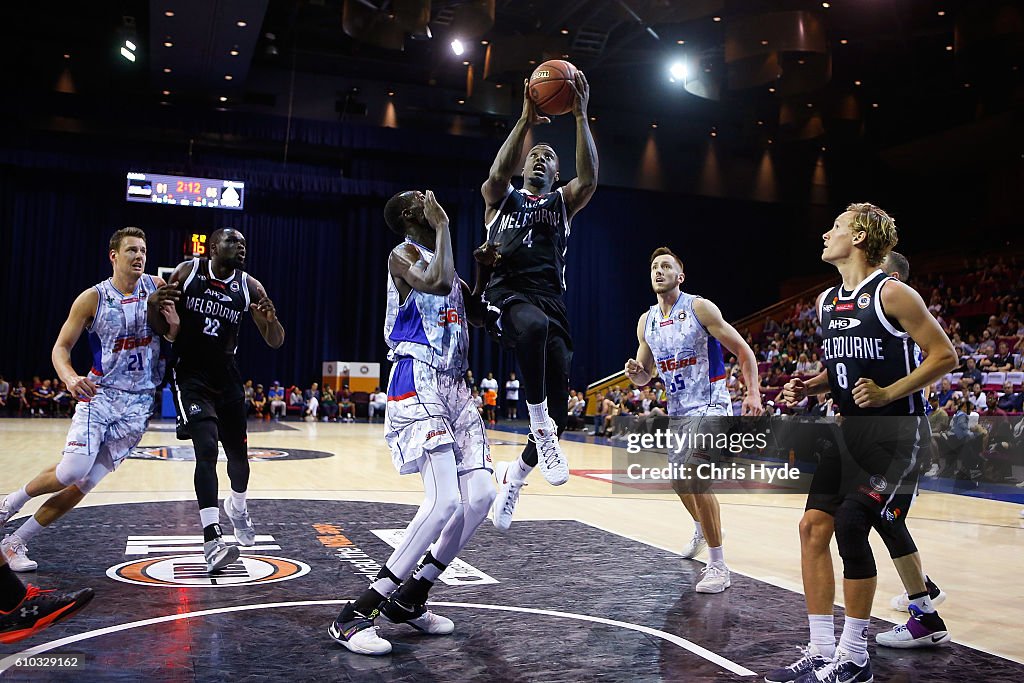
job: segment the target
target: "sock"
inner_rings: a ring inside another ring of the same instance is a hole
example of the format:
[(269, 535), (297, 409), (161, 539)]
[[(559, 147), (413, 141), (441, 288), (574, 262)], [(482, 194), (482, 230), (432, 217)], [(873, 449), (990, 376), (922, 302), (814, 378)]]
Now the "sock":
[(540, 404), (532, 404), (527, 402), (528, 411), (530, 416), (531, 427), (532, 429), (535, 425), (540, 428), (547, 428), (549, 417), (547, 402), (545, 398)]
[(434, 585), (433, 581), (427, 579), (414, 577), (404, 582), (395, 594), (394, 598), (408, 605), (421, 605), (426, 602), (430, 588)]
[(423, 579), (431, 583), (435, 582), (447, 567), (436, 560), (428, 550), (423, 560), (423, 562), (417, 570), (413, 573), (413, 578), (418, 579)]
[(724, 564), (724, 553), (722, 545), (717, 547), (708, 547), (709, 557), (709, 564), (718, 563)]
[(520, 455), (510, 466), (508, 470), (508, 476), (511, 481), (520, 482), (524, 482), (534, 467), (525, 463)]
[(831, 658), (834, 654), (836, 642), (834, 623), (834, 617), (832, 614), (824, 615), (819, 615), (813, 614), (808, 616), (810, 631), (810, 641), (819, 651), (824, 657)]
[(362, 594), (355, 602), (351, 604), (352, 608), (364, 616), (369, 617), (375, 612), (386, 599), (386, 597), (376, 590), (371, 587)]
[(219, 523), (219, 507), (201, 508), (200, 513), (201, 524), (204, 532), (204, 542), (208, 542), (223, 535)]
[(32, 516), (13, 534), (18, 537), (27, 545), (29, 540), (45, 528)]
[(23, 485), (23, 487), (9, 494), (6, 498), (8, 508), (12, 514), (20, 510), (31, 498)]
[(703, 537), (702, 526), (700, 522), (695, 521), (694, 524), (695, 524), (696, 534), (701, 537)]
[(935, 608), (930, 599), (929, 593), (926, 590), (925, 592), (913, 595), (909, 595), (910, 605), (914, 605), (920, 612), (928, 614), (936, 612)]
[(232, 490), (231, 491), (230, 495), (232, 503), (232, 507), (239, 512), (245, 512), (247, 509), (246, 496), (247, 496), (246, 492), (239, 493)]
[(26, 589), (24, 585), (6, 563), (0, 567), (0, 611), (5, 612), (9, 612), (19, 605), (26, 595)]
[(845, 651), (857, 665), (863, 666), (868, 659), (867, 646), (867, 636), (870, 619), (859, 619), (846, 616), (839, 644), (839, 648)]

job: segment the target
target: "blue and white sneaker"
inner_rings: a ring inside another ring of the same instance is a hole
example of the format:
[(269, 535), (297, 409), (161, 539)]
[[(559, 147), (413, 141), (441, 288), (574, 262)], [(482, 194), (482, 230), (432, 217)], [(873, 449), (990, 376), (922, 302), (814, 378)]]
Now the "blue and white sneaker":
[(795, 683), (873, 683), (874, 680), (869, 659), (862, 666), (855, 663), (844, 650), (837, 648), (835, 655), (831, 661), (824, 666), (806, 674), (797, 679)]
[(876, 643), (882, 646), (901, 649), (933, 647), (949, 642), (951, 637), (943, 621), (937, 613), (922, 613), (914, 604), (908, 607), (911, 616), (905, 625), (897, 625), (889, 631), (881, 632), (876, 635)]
[(785, 667), (771, 671), (764, 676), (765, 683), (792, 683), (805, 674), (826, 666), (831, 660), (827, 657), (813, 644), (809, 644), (805, 647), (800, 647), (801, 657), (793, 663)]

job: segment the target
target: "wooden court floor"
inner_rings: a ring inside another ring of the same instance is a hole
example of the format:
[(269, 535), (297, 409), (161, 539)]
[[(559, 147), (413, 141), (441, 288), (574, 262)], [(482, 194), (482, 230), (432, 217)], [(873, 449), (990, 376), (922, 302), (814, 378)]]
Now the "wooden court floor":
[[(1024, 597), (1024, 525), (1018, 505), (926, 491), (916, 500), (908, 522), (922, 553), (926, 571), (950, 596), (940, 610), (956, 642), (1024, 664), (1024, 629), (1019, 628)], [(253, 462), (249, 497), (418, 504), (422, 491), (418, 476), (399, 476), (393, 469), (380, 424), (334, 424), (285, 422), (269, 431), (250, 430), (249, 448), (305, 449), (330, 453), (332, 458)], [(613, 494), (610, 482), (574, 475), (564, 487), (551, 487), (535, 472), (519, 501), (517, 520), (574, 520), (677, 553), (692, 532), (692, 524), (675, 497), (645, 493)], [(801, 587), (797, 525), (803, 509), (802, 496), (734, 494), (721, 497), (726, 561), (733, 571), (798, 593)], [(11, 491), (59, 459), (69, 421), (59, 419), (1, 419), (0, 430), (0, 493)], [(86, 498), (82, 506), (155, 501), (194, 500), (192, 463), (129, 459)], [(880, 574), (873, 616), (901, 623), (906, 616), (889, 609), (889, 598), (903, 590), (882, 544), (871, 537)], [(610, 470), (612, 449), (600, 444), (563, 441), (572, 470)], [(492, 430), (494, 459), (513, 459), (521, 449), (524, 435)], [(177, 445), (171, 423), (154, 423), (141, 442), (145, 446)], [(794, 625), (793, 645), (805, 642), (806, 622)], [(228, 485), (223, 463), (219, 468), (222, 497)], [(508, 535), (509, 553), (515, 553), (515, 524)], [(833, 545), (834, 564), (841, 587), (841, 563)], [(31, 513), (43, 500), (37, 497), (22, 512)], [(60, 535), (60, 522), (44, 533)]]

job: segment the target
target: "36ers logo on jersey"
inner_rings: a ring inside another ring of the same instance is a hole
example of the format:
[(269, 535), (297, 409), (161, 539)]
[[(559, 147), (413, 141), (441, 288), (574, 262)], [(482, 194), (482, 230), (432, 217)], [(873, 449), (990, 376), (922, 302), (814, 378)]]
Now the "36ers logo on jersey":
[(657, 362), (659, 369), (663, 372), (671, 372), (686, 367), (696, 365), (697, 361), (696, 356), (692, 357), (679, 359), (675, 358), (671, 358), (660, 360)]
[(438, 315), (437, 326), (444, 326), (448, 324), (461, 324), (462, 320), (456, 308), (442, 308), (444, 307), (438, 309)]
[(152, 341), (152, 335), (140, 338), (130, 337), (124, 337), (116, 339), (111, 353), (117, 353), (123, 350), (130, 350), (139, 347), (139, 348), (148, 346)]

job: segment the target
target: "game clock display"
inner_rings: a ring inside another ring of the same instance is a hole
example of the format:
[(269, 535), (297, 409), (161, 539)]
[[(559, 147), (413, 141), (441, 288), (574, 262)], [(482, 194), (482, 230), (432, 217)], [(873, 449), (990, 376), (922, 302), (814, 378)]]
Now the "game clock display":
[(242, 210), (244, 207), (245, 182), (239, 181), (129, 172), (127, 176), (126, 201)]

